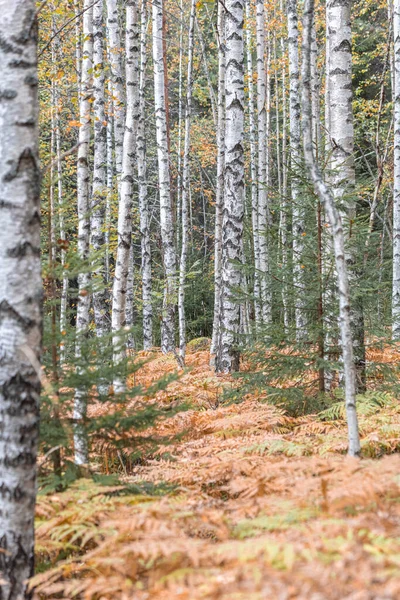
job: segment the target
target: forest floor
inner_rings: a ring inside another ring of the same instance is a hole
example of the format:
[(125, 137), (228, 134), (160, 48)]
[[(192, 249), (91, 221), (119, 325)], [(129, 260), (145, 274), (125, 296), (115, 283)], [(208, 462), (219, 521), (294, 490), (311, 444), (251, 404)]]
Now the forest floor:
[[(157, 395), (156, 401), (166, 403), (187, 398), (195, 407), (162, 423), (155, 430), (160, 435), (180, 434), (180, 438), (163, 453), (123, 474), (124, 486), (103, 486), (81, 479), (65, 492), (39, 497), (37, 513), (37, 556), (40, 571), (35, 580), (37, 599), (154, 600), (186, 600), (209, 599), (238, 600), (398, 600), (400, 596), (400, 456), (400, 404), (393, 398), (382, 407), (372, 403), (361, 409), (360, 421), (364, 455), (362, 461), (345, 457), (346, 427), (342, 417), (328, 422), (315, 415), (297, 418), (287, 416), (283, 410), (251, 397), (238, 404), (218, 406), (222, 386), (234, 386), (228, 377), (216, 377), (209, 367), (208, 351), (197, 351), (188, 355), (190, 371)], [(137, 374), (136, 384), (176, 369), (174, 360), (156, 354)], [(132, 491), (136, 484), (141, 493)]]

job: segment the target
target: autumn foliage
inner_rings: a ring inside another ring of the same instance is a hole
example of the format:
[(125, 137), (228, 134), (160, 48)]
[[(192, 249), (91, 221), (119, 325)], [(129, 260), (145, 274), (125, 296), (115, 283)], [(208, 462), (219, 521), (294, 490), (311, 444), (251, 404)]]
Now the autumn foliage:
[[(147, 600), (225, 599), (230, 600), (289, 599), (318, 600), (400, 598), (399, 562), (400, 558), (399, 456), (393, 453), (399, 448), (400, 406), (389, 394), (371, 394), (359, 400), (359, 408), (364, 460), (346, 459), (346, 430), (341, 405), (318, 415), (290, 418), (283, 409), (251, 397), (238, 404), (221, 404), (222, 390), (238, 384), (228, 377), (218, 377), (208, 368), (209, 352), (202, 350), (187, 355), (191, 370), (150, 401), (166, 404), (186, 399), (194, 408), (159, 424), (156, 434), (181, 436), (177, 442), (130, 470), (119, 467), (122, 484), (104, 486), (82, 479), (65, 492), (39, 498), (37, 513), (37, 547), (38, 573), (35, 579), (36, 599)], [(177, 369), (172, 358), (147, 354), (150, 359), (136, 375), (136, 383), (147, 385), (163, 374)]]

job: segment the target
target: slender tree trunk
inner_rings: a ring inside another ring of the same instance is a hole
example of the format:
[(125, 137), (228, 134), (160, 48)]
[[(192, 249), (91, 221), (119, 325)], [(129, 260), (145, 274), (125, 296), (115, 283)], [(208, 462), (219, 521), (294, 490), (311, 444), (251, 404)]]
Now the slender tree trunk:
[(103, 27), (103, 2), (99, 1), (93, 8), (93, 92), (94, 140), (94, 157), (93, 186), (91, 204), (91, 220), (90, 224), (91, 242), (91, 249), (96, 253), (92, 268), (93, 268), (92, 280), (94, 317), (97, 337), (103, 337), (109, 329), (109, 319), (107, 301), (105, 252), (105, 216), (107, 197), (107, 126), (105, 110), (104, 42)]
[(243, 26), (244, 0), (225, 0), (226, 12), (226, 87), (225, 178), (222, 235), (222, 278), (220, 328), (216, 367), (219, 372), (239, 371), (240, 355), (238, 346), (240, 326), (240, 304), (236, 297), (241, 284), (243, 272), (241, 268), (244, 207), (244, 60)]
[(171, 192), (170, 157), (169, 149), (167, 103), (166, 92), (166, 78), (164, 58), (163, 27), (164, 0), (154, 0), (152, 8), (153, 24), (153, 48), (156, 126), (159, 181), (160, 209), (161, 233), (164, 269), (166, 278), (162, 319), (162, 349), (163, 353), (175, 352), (175, 318), (176, 296), (176, 251), (174, 241), (173, 210)]
[[(57, 162), (57, 186), (59, 233), (61, 244), (61, 252), (62, 282), (59, 324), (61, 338), (65, 337), (67, 325), (67, 314), (68, 296), (69, 280), (66, 271), (66, 252), (68, 245), (66, 237), (63, 198), (63, 193), (61, 147), (61, 134), (60, 115), (59, 98), (56, 85), (54, 89), (55, 97), (55, 135)], [(65, 353), (66, 351), (63, 339), (60, 343), (60, 363), (63, 364), (66, 358)]]
[(260, 297), (260, 250), (258, 214), (257, 158), (257, 128), (254, 105), (253, 61), (252, 54), (252, 38), (250, 22), (251, 16), (251, 0), (246, 0), (246, 19), (247, 23), (246, 30), (247, 70), (249, 96), (248, 100), (249, 110), (250, 138), (250, 164), (251, 186), (251, 207), (254, 261), (254, 288), (253, 292), (254, 296), (255, 323), (256, 333), (259, 332), (262, 322), (262, 315)]
[(111, 208), (113, 193), (113, 189), (114, 171), (113, 167), (114, 161), (113, 153), (114, 147), (114, 135), (113, 137), (114, 124), (112, 94), (112, 83), (109, 79), (107, 84), (108, 92), (108, 98), (107, 131), (107, 173), (106, 177), (107, 181), (107, 200), (106, 198), (105, 231), (106, 257), (106, 280), (108, 284), (110, 281), (110, 241), (111, 219)]
[(289, 67), (290, 89), (290, 145), (291, 167), (291, 189), (293, 244), (293, 273), (295, 308), (296, 336), (297, 341), (304, 341), (307, 337), (307, 320), (305, 306), (305, 298), (306, 294), (304, 276), (305, 272), (304, 255), (305, 216), (304, 211), (304, 205), (300, 185), (301, 156), (300, 109), (299, 72), (299, 45), (297, 0), (287, 0), (288, 28)]
[(178, 298), (179, 326), (179, 343), (181, 359), (184, 363), (186, 354), (186, 328), (185, 305), (185, 293), (188, 247), (188, 228), (189, 222), (188, 215), (190, 187), (190, 137), (191, 123), (192, 101), (193, 77), (194, 39), (194, 32), (196, 16), (196, 0), (192, 0), (191, 6), (189, 32), (188, 53), (188, 63), (185, 118), (185, 126), (184, 149), (182, 180), (182, 236)]
[(217, 350), (219, 335), (221, 304), (222, 235), (222, 225), (225, 161), (225, 82), (226, 70), (225, 47), (225, 9), (219, 1), (218, 6), (218, 102), (217, 129), (217, 183), (215, 209), (215, 229), (214, 252), (214, 311), (212, 340), (210, 352), (211, 358), (211, 364), (213, 364)]
[(196, 26), (202, 57), (204, 70), (207, 81), (209, 92), (210, 101), (213, 120), (215, 127), (217, 124), (217, 109), (216, 105), (217, 103), (213, 86), (211, 80), (207, 58), (206, 50), (202, 33), (201, 29), (198, 22), (198, 20), (196, 17)]
[(75, 24), (75, 63), (76, 73), (77, 87), (78, 97), (80, 96), (81, 88), (81, 63), (82, 59), (81, 44), (81, 20), (79, 2), (78, 0), (74, 0)]
[(0, 94), (0, 178), (1, 182), (0, 277), (0, 481), (1, 498), (0, 519), (0, 597), (9, 600), (31, 599), (31, 594), (27, 589), (27, 581), (34, 573), (34, 519), (36, 488), (36, 461), (39, 424), (40, 369), (42, 318), (42, 294), (40, 252), (40, 174), (38, 154), (37, 28), (35, 2), (31, 0), (0, 0), (0, 69), (1, 73)]
[(145, 97), (147, 58), (147, 0), (142, 0), (141, 15), (140, 71), (139, 98), (139, 115), (137, 137), (138, 183), (142, 263), (141, 262), (142, 279), (143, 321), (143, 346), (146, 351), (153, 347), (153, 323), (152, 290), (151, 246), (150, 229), (150, 213), (147, 180), (146, 132), (145, 125), (146, 114)]
[(394, 29), (394, 132), (394, 184), (393, 207), (393, 277), (392, 300), (392, 336), (395, 341), (400, 340), (400, 0), (394, 0), (394, 13), (393, 17)]
[(311, 93), (311, 61), (312, 25), (314, 14), (314, 0), (305, 0), (303, 30), (303, 41), (302, 52), (303, 56), (302, 71), (302, 115), (304, 150), (306, 164), (317, 195), (324, 206), (328, 220), (333, 242), (339, 289), (340, 319), (340, 328), (342, 344), (343, 362), (345, 378), (345, 397), (348, 427), (349, 443), (348, 453), (352, 456), (358, 456), (360, 452), (360, 445), (356, 406), (356, 379), (353, 350), (352, 331), (350, 313), (350, 290), (347, 264), (345, 254), (345, 238), (340, 214), (336, 208), (334, 196), (324, 181), (316, 160), (313, 145)]
[[(78, 293), (76, 323), (76, 339), (75, 354), (77, 362), (77, 373), (81, 374), (82, 346), (88, 331), (89, 323), (90, 296), (89, 292), (90, 278), (86, 263), (89, 259), (90, 231), (89, 209), (90, 187), (89, 158), (91, 130), (91, 109), (93, 78), (93, 8), (91, 0), (85, 0), (84, 4), (83, 27), (83, 40), (80, 94), (80, 119), (77, 173), (78, 230), (78, 255), (82, 265), (82, 271), (78, 276)], [(75, 424), (74, 436), (75, 462), (78, 466), (88, 465), (88, 447), (85, 423), (87, 408), (87, 399), (85, 390), (77, 388), (75, 392), (74, 412), (73, 416)]]
[[(287, 103), (286, 99), (287, 95), (287, 86), (286, 88), (287, 72), (286, 62), (284, 59), (282, 67), (282, 79), (281, 83), (282, 93), (282, 188), (280, 214), (280, 236), (282, 256), (282, 293), (283, 315), (285, 330), (288, 333), (290, 325), (289, 302), (289, 286), (290, 278), (288, 226), (288, 166), (287, 143)], [(280, 41), (282, 57), (285, 57), (286, 49), (284, 37), (282, 35)], [(282, 15), (284, 19), (284, 9), (283, 0), (280, 0), (280, 8)]]
[(344, 206), (341, 210), (346, 242), (346, 258), (348, 265), (350, 279), (353, 283), (353, 292), (351, 317), (353, 332), (354, 354), (357, 378), (357, 389), (361, 392), (365, 391), (365, 364), (364, 323), (362, 299), (358, 291), (360, 279), (360, 267), (357, 267), (357, 250), (355, 241), (352, 231), (352, 226), (356, 216), (356, 204), (354, 199), (355, 179), (354, 146), (354, 133), (352, 103), (352, 67), (351, 38), (351, 0), (343, 0), (339, 3), (334, 0), (329, 0), (327, 14), (327, 29), (329, 29), (330, 65), (328, 76), (330, 83), (330, 128), (329, 132), (332, 143), (331, 157), (332, 179), (332, 188), (336, 204)]
[(268, 127), (267, 94), (268, 75), (265, 66), (265, 13), (264, 0), (257, 0), (256, 9), (257, 62), (257, 103), (258, 125), (258, 209), (259, 269), (260, 291), (262, 318), (265, 326), (272, 321), (272, 300), (270, 288), (269, 275), (268, 224), (270, 219), (268, 203), (268, 140), (267, 133)]
[[(117, 230), (118, 238), (117, 252), (113, 290), (112, 313), (112, 322), (114, 357), (114, 365), (122, 364), (126, 354), (125, 343), (120, 334), (122, 329), (126, 326), (126, 316), (127, 290), (129, 275), (129, 268), (132, 239), (132, 222), (133, 188), (135, 165), (137, 130), (137, 115), (139, 82), (138, 78), (139, 68), (139, 37), (137, 0), (129, 0), (126, 6), (126, 91), (127, 105), (125, 131), (123, 145), (123, 154)], [(114, 382), (115, 392), (120, 393), (125, 390), (125, 382), (117, 378)]]
[(125, 127), (125, 104), (124, 81), (122, 62), (122, 49), (120, 32), (118, 18), (118, 4), (117, 0), (107, 0), (107, 29), (109, 53), (111, 72), (113, 108), (115, 155), (115, 164), (118, 183), (120, 181), (122, 170), (124, 133)]
[(183, 49), (184, 51), (183, 43), (184, 19), (183, 0), (180, 0), (180, 27), (179, 50), (179, 65), (178, 88), (178, 149), (177, 184), (176, 229), (176, 247), (178, 252), (180, 247), (181, 223), (180, 224), (182, 188), (182, 144), (183, 112)]

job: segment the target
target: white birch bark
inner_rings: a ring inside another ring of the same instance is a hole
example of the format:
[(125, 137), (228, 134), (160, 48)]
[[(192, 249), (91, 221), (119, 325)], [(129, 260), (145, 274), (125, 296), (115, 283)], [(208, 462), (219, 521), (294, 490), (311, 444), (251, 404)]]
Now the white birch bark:
[(300, 342), (307, 338), (307, 319), (305, 309), (305, 288), (304, 275), (305, 269), (303, 253), (304, 249), (305, 219), (304, 208), (300, 186), (301, 153), (300, 108), (300, 95), (299, 86), (300, 82), (299, 61), (298, 5), (296, 0), (287, 0), (288, 29), (289, 72), (290, 86), (290, 107), (289, 111), (291, 182), (292, 222), (293, 240), (293, 275), (295, 306), (296, 340)]
[[(287, 72), (286, 61), (284, 60), (282, 67), (281, 90), (282, 88), (282, 189), (280, 213), (280, 237), (282, 257), (282, 294), (283, 316), (285, 331), (288, 332), (290, 324), (289, 305), (289, 283), (290, 279), (289, 266), (289, 250), (288, 227), (288, 173), (287, 134), (288, 130), (287, 123), (287, 83)], [(281, 36), (280, 42), (282, 58), (286, 53), (286, 46), (284, 36)], [(280, 0), (280, 9), (284, 19), (284, 9), (283, 0)]]
[(181, 225), (180, 221), (181, 209), (182, 181), (182, 140), (183, 118), (183, 41), (184, 21), (183, 0), (180, 0), (180, 26), (179, 49), (179, 64), (178, 87), (178, 153), (177, 176), (177, 192), (176, 215), (176, 246), (178, 252), (180, 245), (180, 229)]
[(265, 37), (265, 13), (264, 0), (257, 0), (256, 9), (257, 64), (257, 109), (258, 131), (258, 207), (259, 271), (261, 304), (263, 324), (266, 325), (270, 323), (272, 318), (272, 301), (269, 283), (268, 226), (269, 220), (268, 195), (268, 151), (267, 147), (268, 141), (267, 83), (268, 77), (265, 66), (265, 54), (266, 50)]
[(353, 349), (352, 331), (350, 313), (350, 290), (348, 272), (345, 251), (345, 237), (341, 217), (336, 207), (334, 197), (331, 190), (324, 181), (316, 160), (313, 145), (311, 93), (311, 72), (310, 65), (311, 61), (312, 23), (314, 15), (314, 0), (305, 0), (303, 30), (303, 42), (302, 51), (303, 55), (302, 72), (302, 116), (304, 152), (307, 167), (316, 192), (325, 210), (332, 236), (339, 289), (340, 321), (340, 327), (345, 383), (345, 397), (348, 428), (349, 446), (348, 451), (351, 456), (358, 456), (360, 452), (360, 444), (356, 406), (356, 378)]
[(112, 87), (113, 107), (114, 134), (115, 154), (115, 164), (117, 179), (119, 183), (122, 171), (124, 134), (125, 128), (125, 100), (124, 79), (122, 61), (122, 51), (123, 53), (118, 17), (118, 4), (117, 0), (107, 0), (107, 30)]
[(327, 26), (329, 30), (330, 64), (328, 74), (330, 93), (330, 127), (329, 134), (331, 142), (331, 178), (333, 193), (343, 220), (346, 243), (346, 259), (348, 264), (349, 274), (355, 291), (352, 304), (351, 320), (353, 331), (354, 356), (356, 367), (358, 389), (363, 392), (365, 385), (365, 361), (364, 324), (362, 299), (357, 292), (358, 283), (357, 262), (357, 250), (352, 234), (352, 224), (356, 216), (356, 205), (354, 197), (355, 182), (354, 135), (352, 101), (353, 95), (352, 91), (351, 8), (351, 0), (329, 0), (327, 12)]
[(18, 600), (31, 597), (26, 585), (34, 570), (34, 519), (36, 488), (36, 460), (39, 425), (40, 369), (42, 316), (42, 294), (40, 252), (40, 176), (38, 153), (38, 109), (37, 38), (36, 8), (34, 0), (0, 0), (0, 182), (0, 219), (0, 447), (0, 596), (9, 600)]
[(106, 213), (105, 217), (106, 221), (105, 230), (106, 258), (106, 280), (108, 284), (110, 281), (110, 240), (111, 218), (111, 207), (113, 192), (114, 169), (113, 168), (114, 161), (113, 160), (114, 138), (113, 134), (114, 128), (114, 119), (112, 114), (113, 110), (112, 95), (112, 84), (111, 80), (108, 80), (107, 85), (108, 94), (107, 113), (107, 176), (106, 174), (107, 186)]
[(225, 177), (222, 234), (222, 280), (219, 342), (216, 362), (217, 372), (239, 371), (240, 355), (238, 347), (240, 326), (240, 304), (236, 296), (242, 281), (242, 247), (244, 204), (244, 51), (243, 35), (244, 0), (225, 0), (226, 66), (226, 98), (225, 102), (226, 112), (225, 145)]
[[(132, 240), (132, 225), (133, 187), (135, 171), (136, 142), (137, 132), (137, 114), (139, 81), (138, 77), (139, 69), (139, 36), (137, 0), (129, 0), (126, 6), (126, 93), (127, 105), (125, 131), (123, 145), (123, 156), (119, 203), (117, 235), (118, 239), (115, 272), (113, 286), (112, 315), (112, 323), (114, 364), (119, 365), (127, 354), (125, 344), (120, 334), (126, 324), (127, 285), (128, 285), (130, 256)], [(125, 389), (125, 381), (115, 380), (114, 384), (116, 393), (122, 393)]]
[(225, 75), (226, 71), (225, 52), (225, 10), (222, 3), (218, 2), (218, 25), (217, 29), (218, 45), (218, 103), (217, 126), (217, 182), (215, 208), (215, 228), (214, 251), (214, 312), (212, 341), (210, 351), (212, 365), (215, 361), (214, 357), (216, 355), (219, 336), (221, 301), (222, 229), (222, 219), (224, 180), (225, 157)]
[(182, 179), (182, 235), (180, 265), (178, 296), (179, 332), (179, 348), (181, 361), (184, 363), (186, 354), (186, 327), (185, 304), (185, 293), (188, 247), (189, 206), (190, 188), (190, 142), (193, 82), (194, 35), (195, 22), (196, 18), (196, 0), (192, 0), (191, 4), (188, 47), (188, 60), (185, 121), (184, 149)]
[[(90, 186), (89, 159), (91, 128), (91, 108), (93, 77), (93, 9), (91, 0), (84, 0), (82, 60), (80, 94), (80, 119), (77, 173), (78, 232), (78, 255), (83, 267), (82, 271), (78, 276), (78, 293), (76, 323), (76, 336), (75, 355), (78, 363), (77, 372), (80, 372), (79, 362), (82, 358), (82, 344), (87, 333), (89, 324), (90, 294), (89, 295), (90, 277), (86, 263), (89, 259), (90, 235), (89, 203), (90, 197)], [(77, 388), (75, 392), (73, 419), (75, 424), (74, 437), (75, 463), (80, 467), (88, 464), (88, 448), (85, 425), (87, 407), (86, 390)]]
[(162, 320), (162, 349), (163, 353), (175, 352), (175, 324), (176, 290), (176, 270), (177, 264), (174, 240), (173, 211), (171, 193), (171, 184), (170, 163), (167, 118), (166, 79), (164, 56), (163, 26), (164, 0), (154, 0), (152, 6), (153, 28), (153, 50), (155, 105), (157, 148), (159, 183), (161, 235), (164, 269), (166, 279), (165, 284)]
[[(61, 131), (57, 89), (55, 91), (56, 96), (55, 131), (56, 150), (57, 160), (57, 196), (59, 227), (59, 234), (61, 242), (61, 263), (63, 275), (62, 278), (62, 284), (60, 304), (60, 320), (59, 318), (60, 331), (62, 338), (65, 334), (67, 325), (67, 314), (68, 296), (69, 280), (65, 270), (67, 241), (66, 237), (64, 213), (63, 198), (63, 191), (62, 174), (63, 176), (61, 153)], [(60, 362), (65, 363), (65, 344), (61, 340), (60, 347)]]
[(250, 164), (251, 186), (251, 209), (254, 259), (254, 287), (253, 291), (254, 299), (255, 325), (256, 333), (259, 332), (262, 322), (262, 318), (260, 298), (260, 283), (259, 279), (260, 265), (259, 236), (258, 213), (257, 161), (257, 127), (255, 115), (254, 100), (253, 66), (252, 49), (252, 35), (250, 23), (251, 15), (251, 0), (246, 0), (246, 38), (247, 60), (248, 94), (250, 136)]
[(393, 215), (393, 276), (392, 299), (392, 338), (397, 341), (400, 340), (400, 0), (394, 0), (393, 28), (394, 32), (394, 94), (394, 176)]
[(81, 19), (78, 0), (74, 0), (75, 24), (75, 63), (76, 71), (77, 87), (78, 97), (80, 96), (81, 88), (81, 62), (82, 58), (81, 47), (81, 37), (80, 39), (81, 31)]
[(107, 197), (107, 127), (105, 108), (104, 42), (103, 27), (103, 1), (101, 0), (93, 8), (93, 99), (94, 135), (94, 158), (93, 183), (91, 203), (91, 219), (90, 223), (91, 249), (96, 253), (93, 265), (92, 283), (94, 316), (97, 336), (101, 337), (105, 335), (109, 328), (109, 320), (107, 303), (105, 251), (105, 216)]
[(141, 257), (143, 316), (143, 344), (144, 350), (148, 350), (153, 347), (153, 319), (152, 296), (152, 277), (151, 254), (150, 223), (150, 214), (147, 181), (146, 131), (145, 126), (146, 113), (145, 98), (146, 76), (147, 60), (147, 0), (142, 0), (141, 13), (140, 69), (139, 98), (139, 113), (137, 139), (138, 183), (141, 242)]
[(313, 22), (312, 31), (311, 62), (311, 73), (312, 113), (313, 133), (313, 137), (317, 160), (320, 158), (320, 153), (322, 150), (322, 138), (320, 118), (321, 118), (320, 101), (320, 92), (321, 90), (320, 79), (318, 71), (318, 49), (315, 22)]

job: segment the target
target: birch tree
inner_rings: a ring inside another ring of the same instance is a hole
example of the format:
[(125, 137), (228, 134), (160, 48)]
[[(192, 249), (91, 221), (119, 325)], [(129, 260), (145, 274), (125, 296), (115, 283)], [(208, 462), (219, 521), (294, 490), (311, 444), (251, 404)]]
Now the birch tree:
[(147, 0), (142, 0), (141, 11), (140, 67), (139, 96), (139, 114), (137, 136), (138, 189), (139, 197), (140, 228), (141, 236), (141, 259), (143, 314), (143, 346), (146, 351), (153, 347), (153, 323), (152, 290), (151, 246), (150, 231), (150, 216), (147, 177), (146, 136), (146, 110), (145, 99), (147, 56)]
[(0, 521), (0, 596), (9, 600), (18, 600), (31, 597), (26, 585), (34, 570), (34, 519), (36, 488), (36, 461), (39, 423), (40, 369), (42, 317), (42, 293), (40, 255), (40, 174), (38, 154), (38, 109), (37, 38), (36, 8), (34, 0), (0, 0), (0, 178), (1, 182), (0, 201), (0, 417), (0, 480), (1, 498)]
[(324, 181), (315, 156), (313, 142), (311, 90), (311, 60), (312, 26), (314, 15), (314, 0), (305, 0), (303, 28), (302, 63), (302, 109), (303, 143), (305, 160), (315, 191), (324, 207), (328, 221), (333, 244), (339, 291), (339, 304), (341, 344), (342, 348), (345, 386), (345, 398), (348, 428), (349, 447), (348, 451), (351, 456), (358, 456), (360, 452), (360, 444), (356, 406), (356, 375), (354, 361), (352, 332), (350, 312), (350, 291), (348, 271), (345, 252), (345, 238), (341, 216), (336, 206), (334, 196), (331, 190)]
[(182, 234), (178, 299), (179, 327), (179, 346), (181, 359), (184, 363), (186, 352), (186, 329), (185, 306), (185, 291), (187, 264), (188, 244), (189, 208), (190, 182), (190, 143), (191, 123), (192, 101), (193, 79), (194, 36), (196, 13), (196, 0), (192, 0), (191, 5), (189, 30), (188, 53), (187, 83), (186, 96), (185, 121), (184, 148), (182, 179)]
[(153, 40), (154, 86), (154, 92), (159, 183), (160, 213), (161, 234), (163, 261), (165, 276), (165, 286), (162, 319), (162, 349), (163, 353), (175, 352), (175, 318), (176, 296), (176, 272), (177, 262), (174, 236), (173, 213), (171, 193), (170, 157), (169, 151), (167, 103), (166, 92), (166, 78), (164, 54), (163, 20), (164, 10), (164, 0), (154, 0), (152, 6)]
[(393, 276), (392, 299), (392, 336), (395, 341), (400, 340), (400, 0), (394, 0), (393, 15), (394, 47), (394, 91), (393, 95), (394, 99), (394, 184), (393, 207)]
[(222, 263), (220, 328), (216, 367), (219, 372), (238, 371), (240, 357), (238, 348), (240, 324), (240, 306), (236, 296), (242, 280), (242, 247), (244, 204), (244, 43), (243, 35), (244, 0), (226, 0), (225, 5), (226, 65), (225, 102), (226, 118), (225, 141), (224, 197), (222, 231)]
[(122, 49), (118, 15), (118, 4), (117, 0), (107, 0), (107, 32), (111, 73), (113, 108), (115, 155), (115, 163), (117, 178), (120, 180), (122, 170), (123, 154), (123, 148), (125, 124), (125, 104), (124, 79), (122, 61)]
[(96, 254), (93, 269), (93, 303), (96, 332), (99, 337), (103, 336), (107, 331), (109, 327), (106, 286), (106, 272), (105, 255), (100, 256), (105, 247), (105, 216), (107, 192), (107, 126), (105, 110), (105, 83), (104, 60), (103, 11), (103, 1), (101, 0), (93, 8), (93, 84), (94, 154), (93, 189), (92, 193), (90, 230), (91, 238), (91, 248)]
[(297, 0), (287, 0), (288, 34), (290, 97), (289, 119), (290, 137), (291, 187), (293, 246), (293, 275), (295, 306), (296, 337), (299, 342), (307, 337), (306, 322), (305, 301), (304, 262), (303, 258), (305, 226), (304, 204), (301, 195), (299, 174), (301, 158), (300, 102), (299, 51), (298, 14)]
[(218, 1), (218, 24), (217, 31), (218, 53), (218, 103), (217, 126), (217, 176), (215, 210), (214, 268), (214, 308), (212, 342), (210, 351), (211, 357), (211, 363), (214, 363), (219, 339), (219, 334), (221, 303), (221, 279), (222, 257), (222, 221), (223, 201), (224, 179), (225, 157), (225, 76), (226, 72), (225, 49), (225, 9), (222, 3)]
[(254, 302), (256, 333), (262, 324), (262, 319), (260, 297), (260, 283), (259, 279), (260, 269), (259, 231), (258, 216), (258, 197), (257, 174), (257, 127), (254, 104), (253, 64), (252, 49), (252, 35), (250, 22), (251, 14), (251, 0), (246, 0), (246, 39), (247, 61), (248, 95), (250, 138), (250, 163), (251, 185), (251, 210), (253, 235), (254, 271)]
[[(89, 259), (90, 237), (90, 221), (89, 217), (90, 199), (90, 183), (89, 160), (91, 129), (91, 108), (93, 77), (93, 3), (89, 0), (85, 0), (84, 5), (83, 26), (83, 38), (80, 93), (79, 104), (80, 110), (79, 146), (78, 153), (77, 176), (78, 243), (78, 255), (83, 269), (78, 276), (78, 292), (76, 322), (76, 336), (75, 355), (77, 362), (77, 372), (81, 374), (82, 347), (89, 325), (90, 293), (89, 295), (90, 277), (87, 265)], [(88, 448), (85, 425), (87, 406), (86, 391), (78, 387), (75, 392), (74, 409), (73, 415), (75, 426), (74, 437), (75, 463), (82, 467), (88, 463)]]
[[(123, 145), (123, 158), (120, 190), (117, 233), (118, 237), (117, 253), (113, 289), (112, 312), (112, 323), (114, 354), (114, 362), (117, 366), (123, 359), (125, 355), (125, 346), (119, 334), (126, 323), (126, 307), (130, 257), (132, 241), (132, 222), (133, 188), (135, 169), (137, 126), (138, 120), (136, 116), (138, 103), (139, 69), (139, 37), (137, 0), (129, 0), (126, 6), (126, 91), (127, 105), (125, 131)], [(118, 380), (115, 384), (117, 393), (125, 390), (125, 383)]]
[[(357, 270), (357, 251), (352, 230), (352, 224), (356, 216), (356, 205), (354, 197), (355, 184), (354, 135), (352, 100), (353, 96), (352, 91), (351, 8), (351, 0), (329, 0), (327, 4), (327, 28), (329, 32), (329, 59), (327, 75), (329, 82), (329, 135), (331, 143), (330, 158), (332, 188), (336, 203), (340, 207), (346, 239), (346, 258), (354, 291), (359, 286), (359, 274)], [(353, 330), (354, 356), (357, 369), (357, 385), (360, 392), (365, 390), (365, 361), (364, 324), (362, 300), (359, 294), (353, 294), (351, 319)]]
[(267, 93), (268, 77), (265, 66), (265, 55), (266, 51), (265, 36), (265, 13), (264, 0), (257, 0), (256, 9), (257, 68), (257, 110), (258, 132), (258, 226), (260, 294), (263, 325), (271, 323), (272, 313), (272, 303), (271, 292), (269, 288), (269, 263), (268, 242), (267, 238), (269, 218), (268, 197), (268, 159), (267, 155), (268, 131)]

